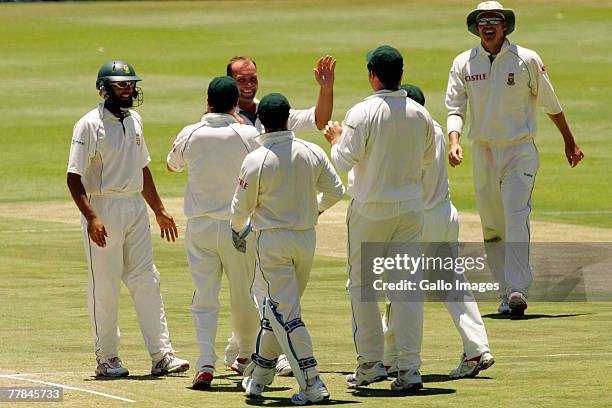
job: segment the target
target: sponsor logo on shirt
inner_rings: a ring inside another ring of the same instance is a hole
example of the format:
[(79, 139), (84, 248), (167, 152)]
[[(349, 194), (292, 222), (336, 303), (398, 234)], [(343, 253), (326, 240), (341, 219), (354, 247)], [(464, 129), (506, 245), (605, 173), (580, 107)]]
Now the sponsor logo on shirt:
[(508, 75), (507, 84), (508, 86), (512, 86), (515, 85), (515, 74), (513, 73), (509, 73)]
[(487, 78), (487, 74), (485, 73), (481, 74), (466, 75), (465, 78), (464, 78), (466, 82), (475, 81), (486, 80)]
[(241, 187), (246, 190), (248, 186), (248, 183), (244, 180), (240, 178), (239, 179), (239, 183), (240, 187)]
[(138, 137), (137, 135), (136, 139), (136, 143), (139, 147), (141, 143), (141, 141), (140, 137)]
[(545, 74), (546, 73), (546, 69), (544, 65), (543, 64), (540, 68), (542, 74)]
[(73, 145), (76, 144), (84, 145), (86, 144), (82, 141), (74, 139), (72, 139), (72, 143)]

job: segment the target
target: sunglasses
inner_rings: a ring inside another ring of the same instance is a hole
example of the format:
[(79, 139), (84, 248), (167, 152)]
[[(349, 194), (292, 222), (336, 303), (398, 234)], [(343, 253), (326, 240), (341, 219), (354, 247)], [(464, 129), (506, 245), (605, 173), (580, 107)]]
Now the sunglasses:
[(478, 26), (483, 27), (481, 26), (493, 25), (497, 25), (502, 24), (504, 20), (502, 18), (498, 17), (490, 17), (486, 18), (482, 18), (477, 21)]
[(119, 81), (117, 82), (113, 82), (112, 85), (120, 89), (124, 89), (130, 87), (134, 87), (135, 85), (135, 81)]

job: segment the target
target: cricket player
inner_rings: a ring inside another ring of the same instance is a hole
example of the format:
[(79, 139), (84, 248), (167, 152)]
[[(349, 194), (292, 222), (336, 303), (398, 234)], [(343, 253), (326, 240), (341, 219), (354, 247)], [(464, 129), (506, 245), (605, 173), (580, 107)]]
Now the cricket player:
[[(303, 110), (292, 109), (288, 122), (288, 129), (296, 131), (311, 131), (323, 129), (331, 117), (333, 108), (333, 89), (336, 60), (329, 54), (319, 59), (314, 70), (315, 78), (320, 88), (316, 106)], [(249, 57), (241, 56), (232, 58), (227, 65), (226, 73), (237, 81), (240, 92), (239, 104), (236, 111), (244, 119), (246, 124), (254, 125), (263, 134), (264, 128), (257, 116), (259, 100), (255, 97), (259, 86), (256, 62)]]
[(532, 281), (529, 259), (531, 197), (539, 164), (539, 156), (534, 141), (536, 134), (536, 106), (542, 106), (561, 133), (564, 141), (566, 158), (571, 167), (575, 167), (584, 157), (570, 130), (544, 65), (536, 52), (510, 43), (507, 38), (515, 29), (515, 13), (494, 1), (485, 1), (467, 15), (467, 30), (481, 39), (479, 45), (458, 55), (454, 60), (450, 71), (445, 103), (448, 111), (447, 128), (449, 139), (449, 161), (452, 167), (462, 164), (463, 150), (459, 142), (468, 107), (471, 114), (471, 123), (468, 136), (473, 142), (473, 174), (477, 205), (479, 211), (489, 266), (501, 288), (499, 312), (523, 315), (527, 305), (528, 289)]
[(81, 222), (85, 251), (88, 263), (88, 304), (93, 330), (97, 367), (95, 372), (98, 377), (121, 377), (129, 374), (119, 358), (120, 335), (117, 317), (121, 280), (125, 283), (134, 302), (142, 334), (152, 359), (151, 375), (162, 375), (185, 371), (189, 368), (189, 362), (176, 357), (170, 341), (163, 302), (160, 292), (160, 274), (153, 263), (150, 228), (145, 201), (154, 212), (161, 231), (161, 237), (173, 242), (179, 235), (173, 218), (167, 213), (155, 187), (148, 165), (150, 158), (144, 138), (142, 120), (139, 114), (131, 108), (135, 101), (142, 104), (142, 91), (136, 85), (140, 79), (130, 64), (122, 61), (112, 61), (103, 65), (98, 72), (96, 87), (104, 101), (80, 119), (74, 127), (67, 173), (67, 181), (70, 192), (82, 215)]
[(200, 352), (193, 384), (193, 389), (208, 389), (212, 383), (216, 359), (215, 342), (220, 305), (219, 296), (222, 272), (227, 275), (230, 291), (232, 326), (238, 347), (238, 354), (230, 365), (235, 372), (242, 374), (255, 350), (255, 341), (260, 325), (259, 315), (250, 294), (250, 287), (254, 277), (255, 255), (252, 247), (249, 254), (236, 252), (231, 239), (230, 222), (230, 209), (235, 187), (235, 181), (245, 156), (260, 145), (254, 139), (260, 133), (252, 126), (239, 124), (233, 115), (237, 104), (239, 93), (236, 81), (229, 76), (213, 78), (208, 87), (208, 112), (200, 122), (187, 126), (179, 133), (167, 158), (167, 169), (172, 172), (179, 172), (188, 167), (188, 181), (185, 192), (184, 207), (187, 223), (185, 244), (195, 291), (191, 308)]
[(342, 198), (345, 189), (325, 153), (319, 146), (297, 138), (287, 126), (291, 106), (284, 96), (272, 93), (264, 97), (259, 104), (258, 114), (266, 132), (260, 136), (261, 147), (247, 155), (242, 165), (239, 182), (232, 203), (231, 225), (236, 238), (236, 247), (240, 248), (251, 227), (255, 233), (257, 265), (254, 289), (262, 321), (252, 365), (247, 370), (242, 384), (248, 396), (259, 396), (267, 385), (272, 383), (275, 373), (276, 361), (281, 352), (285, 353), (301, 389), (292, 398), (292, 403), (299, 405), (319, 402), (329, 398), (329, 393), (317, 370), (310, 336), (301, 316), (300, 299), (306, 287), (312, 265), (315, 248), (315, 227), (319, 215)]
[[(331, 155), (336, 168), (342, 171), (350, 171), (348, 193), (353, 197), (347, 213), (348, 288), (353, 316), (353, 335), (357, 353), (358, 369), (347, 377), (348, 387), (362, 386), (387, 379), (387, 372), (383, 364), (383, 331), (378, 303), (362, 299), (362, 283), (372, 271), (361, 266), (362, 242), (370, 242), (407, 244), (406, 253), (412, 256), (419, 256), (414, 251), (420, 241), (423, 222), (423, 204), (422, 169), (432, 163), (435, 157), (434, 126), (431, 116), (424, 107), (407, 98), (406, 91), (399, 89), (403, 72), (403, 57), (395, 48), (384, 45), (368, 53), (367, 64), (370, 84), (375, 93), (348, 110), (343, 127), (336, 122), (327, 125), (324, 136), (332, 145)], [(422, 380), (420, 376), (423, 302), (408, 301), (396, 295), (390, 306), (395, 334), (399, 375), (390, 385), (393, 390), (413, 391), (422, 387)], [(413, 278), (420, 278), (417, 272)]]
[[(333, 89), (336, 60), (327, 54), (319, 59), (314, 70), (315, 79), (319, 85), (319, 95), (316, 106), (302, 110), (291, 108), (287, 126), (289, 130), (298, 131), (313, 131), (322, 129), (331, 117), (333, 106)], [(257, 115), (259, 101), (256, 97), (258, 86), (258, 79), (256, 62), (248, 57), (242, 56), (232, 58), (227, 65), (226, 69), (227, 75), (232, 77), (237, 81), (240, 92), (239, 102), (236, 112), (246, 124), (254, 125), (261, 134), (265, 130)], [(231, 364), (235, 361), (238, 351), (238, 346), (233, 335), (228, 341), (225, 353), (225, 365), (231, 368)], [(277, 375), (289, 376), (292, 372), (289, 363), (283, 354), (278, 358), (277, 369)]]
[[(459, 223), (457, 210), (451, 201), (446, 164), (446, 150), (444, 134), (440, 125), (434, 119), (436, 153), (433, 165), (424, 169), (422, 173), (424, 205), (424, 218), (422, 238), (425, 257), (437, 257), (442, 260), (447, 256), (455, 256), (452, 244), (458, 243)], [(475, 376), (495, 363), (490, 351), (486, 330), (475, 299), (471, 293), (467, 292), (461, 301), (445, 301), (445, 305), (450, 314), (463, 342), (463, 350), (458, 367), (450, 372), (449, 376), (454, 379)], [(395, 340), (395, 334), (389, 314), (391, 308), (387, 307), (383, 319), (383, 328), (385, 335), (384, 363), (389, 376), (397, 376)], [(407, 92), (408, 97), (425, 107), (425, 97), (419, 87), (412, 85), (402, 85), (401, 88)], [(436, 279), (436, 275), (426, 277), (431, 281)], [(455, 275), (453, 279), (458, 279), (461, 275)], [(433, 274), (440, 271), (427, 271)]]

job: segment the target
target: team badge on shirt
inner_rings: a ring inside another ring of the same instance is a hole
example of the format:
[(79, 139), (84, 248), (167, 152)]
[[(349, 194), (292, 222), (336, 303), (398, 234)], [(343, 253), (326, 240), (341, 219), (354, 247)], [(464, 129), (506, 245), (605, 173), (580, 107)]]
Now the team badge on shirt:
[(138, 137), (137, 135), (136, 139), (136, 143), (139, 147), (141, 143), (141, 141), (140, 137)]
[(507, 84), (508, 86), (512, 86), (515, 85), (515, 80), (514, 73), (509, 73), (508, 75)]

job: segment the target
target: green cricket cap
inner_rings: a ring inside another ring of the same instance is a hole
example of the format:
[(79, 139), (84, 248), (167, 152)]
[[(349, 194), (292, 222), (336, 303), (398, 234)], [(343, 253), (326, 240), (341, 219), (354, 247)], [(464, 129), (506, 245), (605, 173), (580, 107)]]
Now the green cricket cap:
[(374, 70), (380, 70), (378, 69), (386, 70), (390, 68), (403, 68), (403, 58), (400, 52), (393, 47), (387, 45), (383, 45), (367, 53), (366, 58), (368, 64), (368, 68)]
[(210, 106), (216, 109), (220, 109), (224, 111), (233, 108), (237, 103), (239, 96), (239, 90), (236, 82), (231, 76), (221, 76), (213, 79), (209, 84), (207, 93), (208, 95), (208, 102)]
[(288, 116), (291, 108), (289, 103), (286, 97), (281, 94), (277, 93), (270, 93), (262, 98), (258, 106), (258, 115), (263, 116), (271, 116), (284, 115)]
[(406, 90), (408, 98), (412, 99), (413, 100), (419, 104), (423, 106), (425, 106), (425, 97), (422, 91), (418, 86), (410, 84), (404, 84), (406, 85), (402, 85), (401, 84), (400, 89)]

